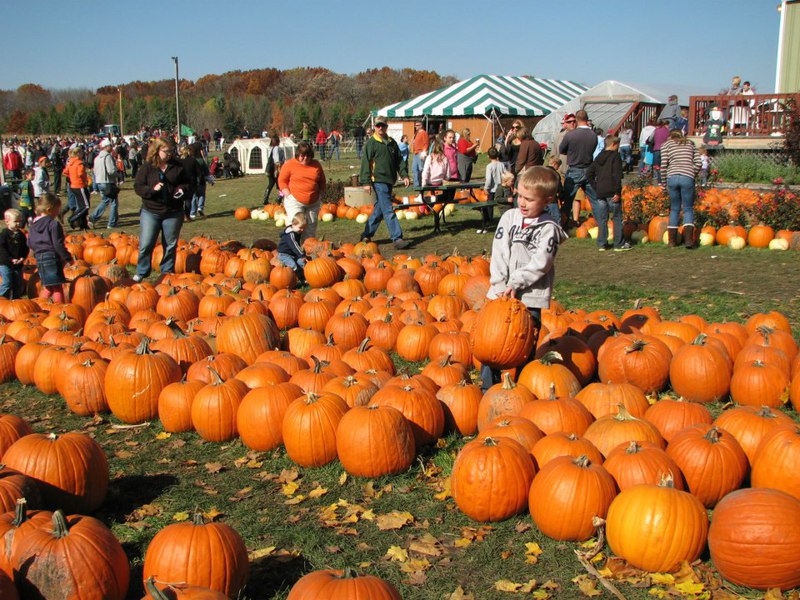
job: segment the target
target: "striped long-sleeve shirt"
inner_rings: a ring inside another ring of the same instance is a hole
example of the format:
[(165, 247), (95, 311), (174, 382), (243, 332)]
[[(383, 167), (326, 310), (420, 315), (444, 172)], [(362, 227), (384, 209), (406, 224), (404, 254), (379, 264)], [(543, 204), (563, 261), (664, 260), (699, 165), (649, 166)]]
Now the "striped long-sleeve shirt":
[(661, 170), (663, 175), (665, 172), (667, 177), (681, 175), (694, 178), (699, 171), (700, 167), (700, 157), (696, 150), (695, 144), (688, 140), (682, 143), (678, 143), (670, 139), (661, 148)]

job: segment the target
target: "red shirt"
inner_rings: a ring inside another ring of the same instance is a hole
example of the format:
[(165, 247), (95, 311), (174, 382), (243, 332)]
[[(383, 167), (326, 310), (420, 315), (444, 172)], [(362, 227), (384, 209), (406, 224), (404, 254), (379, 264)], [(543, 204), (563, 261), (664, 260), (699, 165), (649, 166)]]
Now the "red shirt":
[(466, 140), (462, 135), (458, 141), (457, 146), (458, 152), (467, 156), (471, 156), (471, 157), (476, 155), (476, 149), (474, 148), (468, 152), (467, 150), (469, 147), (474, 145), (474, 142)]
[(325, 144), (327, 139), (326, 132), (325, 134), (324, 130), (319, 130), (316, 137), (316, 143), (319, 144)]

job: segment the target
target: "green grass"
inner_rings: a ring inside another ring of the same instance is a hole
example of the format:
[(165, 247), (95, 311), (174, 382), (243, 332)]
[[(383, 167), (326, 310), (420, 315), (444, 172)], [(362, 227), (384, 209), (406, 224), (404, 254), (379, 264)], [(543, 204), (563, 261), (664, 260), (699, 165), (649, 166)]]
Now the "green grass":
[[(463, 516), (450, 498), (438, 499), (459, 449), (466, 441), (450, 435), (436, 448), (425, 450), (407, 473), (370, 482), (348, 477), (340, 483), (343, 470), (338, 461), (319, 469), (300, 469), (293, 464), (282, 449), (268, 453), (252, 453), (238, 440), (225, 444), (205, 443), (193, 432), (159, 439), (160, 423), (138, 429), (112, 430), (116, 419), (108, 415), (95, 420), (72, 416), (59, 396), (46, 397), (34, 389), (13, 383), (0, 386), (0, 408), (27, 418), (37, 432), (81, 431), (93, 436), (108, 454), (112, 480), (107, 499), (97, 516), (109, 525), (123, 544), (133, 567), (130, 598), (142, 597), (141, 572), (145, 547), (158, 530), (174, 521), (175, 514), (215, 510), (243, 536), (249, 550), (262, 556), (252, 562), (246, 598), (285, 598), (293, 582), (311, 569), (352, 566), (392, 581), (406, 600), (447, 599), (459, 585), (476, 599), (491, 600), (511, 597), (494, 589), (495, 580), (555, 582), (554, 598), (578, 598), (581, 594), (571, 579), (584, 572), (574, 554), (575, 544), (551, 541), (540, 534), (527, 514), (486, 527)], [(639, 299), (656, 306), (666, 318), (694, 312), (710, 320), (743, 320), (755, 312), (776, 309), (786, 312), (796, 330), (800, 322), (800, 263), (794, 253), (706, 248), (690, 251), (649, 244), (627, 253), (598, 253), (590, 240), (569, 239), (560, 249), (557, 261), (556, 298), (569, 309), (610, 309), (620, 314)], [(183, 238), (203, 235), (246, 242), (265, 237), (277, 240), (279, 231), (270, 221), (235, 221), (231, 215), (235, 206), (259, 206), (265, 177), (250, 177), (220, 182), (208, 190), (207, 219), (184, 225)], [(491, 249), (492, 236), (475, 234), (480, 214), (460, 207), (437, 237), (431, 234), (432, 218), (402, 222), (406, 237), (414, 242), (412, 255), (460, 253), (470, 255)], [(385, 558), (391, 546), (406, 548), (430, 535), (438, 541), (436, 557), (409, 551), (410, 558), (430, 561), (422, 576), (402, 571), (403, 564)], [(295, 495), (308, 493), (319, 486), (328, 490), (321, 496), (288, 505), (279, 479), (283, 470), (297, 471), (301, 485)], [(334, 241), (357, 242), (362, 226), (348, 221), (320, 224), (318, 234)], [(398, 530), (381, 531), (363, 510), (379, 515), (404, 510), (414, 514), (414, 522)], [(121, 224), (126, 231), (137, 233), (138, 201), (126, 183), (121, 198)], [(322, 510), (342, 500), (337, 524), (326, 526), (320, 520)], [(537, 564), (526, 563), (525, 542), (537, 542), (544, 551)], [(649, 598), (647, 588), (621, 583), (620, 587), (628, 599)], [(346, 160), (327, 168), (330, 179), (341, 179), (351, 171)], [(377, 240), (388, 257), (394, 254), (383, 227)], [(354, 522), (344, 522), (345, 511), (359, 504)], [(397, 362), (412, 371), (423, 365)], [(736, 590), (750, 598), (761, 597), (755, 592)]]

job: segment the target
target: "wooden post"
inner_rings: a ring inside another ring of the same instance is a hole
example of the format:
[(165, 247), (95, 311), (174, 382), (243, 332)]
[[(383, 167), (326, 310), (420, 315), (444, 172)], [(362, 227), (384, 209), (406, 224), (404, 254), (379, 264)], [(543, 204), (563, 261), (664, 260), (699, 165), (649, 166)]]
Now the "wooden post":
[(179, 98), (179, 60), (177, 56), (171, 57), (175, 64), (175, 88), (176, 110), (176, 117), (177, 123), (176, 127), (177, 131), (177, 136), (176, 140), (178, 144), (180, 144), (181, 134), (180, 109)]

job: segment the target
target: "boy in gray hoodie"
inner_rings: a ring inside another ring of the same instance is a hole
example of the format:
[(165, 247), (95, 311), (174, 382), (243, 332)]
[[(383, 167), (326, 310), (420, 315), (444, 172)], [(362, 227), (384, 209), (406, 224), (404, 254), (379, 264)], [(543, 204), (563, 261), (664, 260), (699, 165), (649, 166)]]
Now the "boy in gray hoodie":
[[(500, 219), (493, 241), (490, 269), (490, 287), (486, 298), (493, 299), (504, 296), (517, 298), (527, 307), (538, 329), (541, 323), (541, 309), (549, 307), (554, 279), (554, 263), (559, 244), (568, 238), (558, 222), (546, 212), (547, 205), (554, 202), (560, 181), (557, 173), (552, 169), (540, 166), (527, 168), (518, 178), (516, 191), (518, 207), (506, 211)], [(481, 371), (482, 387), (485, 391), (494, 384), (500, 382), (500, 371), (483, 365)], [(531, 357), (535, 351), (535, 344)]]

